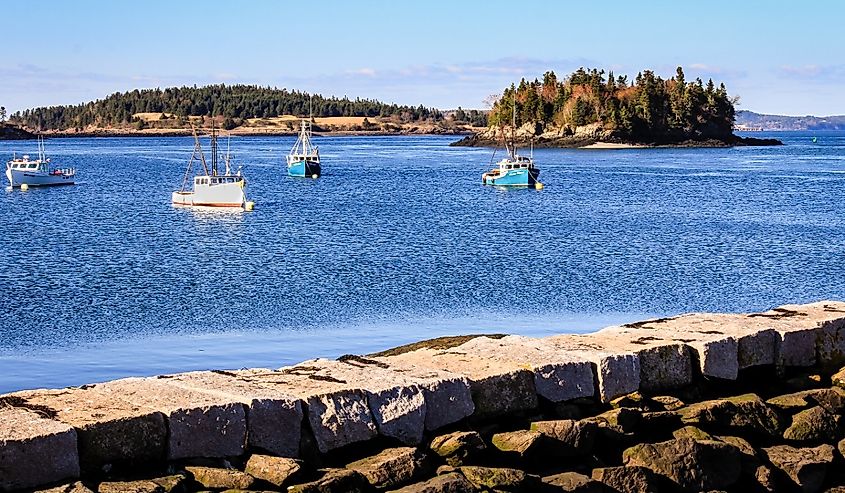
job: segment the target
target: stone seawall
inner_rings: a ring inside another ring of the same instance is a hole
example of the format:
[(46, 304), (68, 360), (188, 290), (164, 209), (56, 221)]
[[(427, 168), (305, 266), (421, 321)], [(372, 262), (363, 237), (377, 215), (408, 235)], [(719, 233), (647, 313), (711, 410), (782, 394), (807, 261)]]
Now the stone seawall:
[(285, 368), (198, 372), (126, 379), (67, 389), (22, 391), (0, 396), (0, 492), (57, 486), (56, 492), (185, 491), (239, 489), (314, 492), (398, 490), (428, 492), (495, 491), (772, 491), (779, 490), (816, 491), (838, 484), (843, 457), (833, 446), (842, 438), (845, 378), (836, 373), (845, 361), (845, 302), (826, 301), (750, 314), (691, 314), (612, 327), (590, 334), (545, 337), (491, 336), (441, 338), (371, 355), (312, 360)]

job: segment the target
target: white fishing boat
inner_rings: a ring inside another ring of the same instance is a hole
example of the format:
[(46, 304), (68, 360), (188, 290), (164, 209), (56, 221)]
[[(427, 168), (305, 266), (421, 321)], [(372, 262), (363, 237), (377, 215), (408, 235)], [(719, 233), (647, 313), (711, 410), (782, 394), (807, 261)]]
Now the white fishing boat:
[(21, 159), (14, 155), (12, 160), (8, 161), (6, 167), (6, 176), (11, 187), (34, 186), (73, 185), (75, 178), (75, 169), (55, 167), (51, 165), (50, 159), (46, 157), (43, 137), (39, 136), (38, 141), (38, 159), (30, 159), (30, 155), (23, 155)]
[[(211, 158), (210, 168), (204, 154), (199, 137), (194, 128), (195, 145), (185, 173), (181, 189), (172, 193), (172, 204), (186, 206), (215, 207), (232, 207), (252, 209), (253, 203), (247, 200), (245, 194), (246, 181), (239, 168), (236, 173), (232, 173), (230, 156), (228, 149), (224, 161), (226, 170), (222, 173), (218, 173), (218, 146), (216, 129), (213, 128), (210, 136)], [(192, 177), (193, 165), (198, 159), (201, 164), (202, 172)]]

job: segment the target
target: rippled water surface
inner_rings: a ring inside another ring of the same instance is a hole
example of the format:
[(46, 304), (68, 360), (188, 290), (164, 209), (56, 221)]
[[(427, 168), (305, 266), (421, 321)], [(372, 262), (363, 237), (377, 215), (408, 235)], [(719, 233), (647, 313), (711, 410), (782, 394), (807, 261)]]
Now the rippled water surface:
[[(193, 144), (189, 138), (52, 139), (46, 143), (52, 162), (77, 167), (81, 181), (75, 187), (0, 192), (0, 294), (0, 391), (41, 386), (62, 386), (126, 376), (214, 367), (279, 366), (311, 357), (371, 351), (427, 337), (465, 332), (507, 332), (533, 335), (584, 330), (641, 317), (695, 310), (744, 311), (823, 298), (845, 299), (845, 201), (845, 133), (775, 135), (787, 142), (784, 147), (713, 149), (578, 150), (545, 149), (534, 152), (546, 189), (505, 191), (480, 186), (480, 176), (490, 161), (490, 149), (450, 148), (450, 137), (320, 137), (325, 175), (316, 181), (285, 177), (282, 158), (294, 139), (247, 137), (232, 140), (233, 155), (244, 167), (255, 212), (172, 208), (169, 195), (180, 183)], [(13, 151), (34, 153), (34, 142), (0, 142), (0, 156), (5, 162)]]

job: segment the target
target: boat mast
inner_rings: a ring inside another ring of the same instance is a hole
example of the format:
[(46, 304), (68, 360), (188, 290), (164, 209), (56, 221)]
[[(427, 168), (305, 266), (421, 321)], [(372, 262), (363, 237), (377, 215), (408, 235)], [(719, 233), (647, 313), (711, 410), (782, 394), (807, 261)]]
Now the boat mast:
[(227, 135), (227, 150), (225, 158), (225, 175), (230, 175), (230, 144), (231, 134)]
[(217, 176), (218, 172), (218, 150), (216, 129), (212, 122), (211, 145), (211, 161), (212, 159), (211, 168), (211, 176)]
[(516, 92), (514, 91), (513, 95), (513, 99), (512, 104), (513, 102), (512, 119), (512, 141), (511, 146), (512, 144), (511, 158), (515, 160), (517, 151), (516, 146), (515, 130), (516, 128)]

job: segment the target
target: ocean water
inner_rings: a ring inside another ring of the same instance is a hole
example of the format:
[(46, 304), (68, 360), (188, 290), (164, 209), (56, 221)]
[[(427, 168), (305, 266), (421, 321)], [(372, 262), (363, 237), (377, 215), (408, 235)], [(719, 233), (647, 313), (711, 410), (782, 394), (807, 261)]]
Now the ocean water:
[[(587, 331), (615, 323), (688, 311), (752, 311), (786, 303), (845, 297), (845, 133), (777, 133), (786, 146), (721, 149), (535, 150), (544, 190), (501, 190), (480, 185), (480, 175), (490, 165), (491, 149), (449, 148), (452, 137), (318, 137), (325, 173), (319, 180), (287, 178), (282, 163), (293, 138), (244, 136), (230, 141), (235, 162), (243, 165), (249, 198), (257, 203), (254, 212), (173, 208), (169, 194), (180, 185), (193, 144), (190, 138), (50, 139), (46, 148), (54, 163), (78, 168), (79, 182), (75, 187), (0, 191), (0, 391), (73, 385), (121, 377), (210, 368), (277, 367), (314, 357), (369, 352), (425, 338), (451, 334), (503, 332), (531, 335)], [(14, 151), (35, 154), (35, 142), (0, 142), (4, 162)]]

